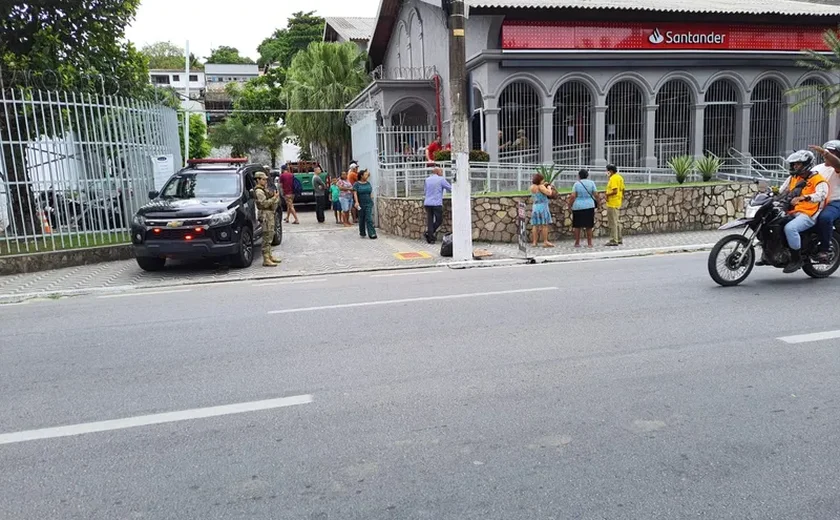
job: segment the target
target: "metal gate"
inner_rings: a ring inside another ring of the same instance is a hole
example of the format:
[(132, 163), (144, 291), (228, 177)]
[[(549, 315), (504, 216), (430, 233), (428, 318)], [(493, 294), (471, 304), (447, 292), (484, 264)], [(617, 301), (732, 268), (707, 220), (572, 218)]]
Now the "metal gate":
[[(371, 112), (355, 114), (351, 121), (351, 138), (353, 159), (357, 160), (361, 168), (367, 169), (370, 173), (370, 180), (374, 194), (380, 194), (379, 153), (377, 142), (377, 120), (375, 113)], [(378, 212), (374, 204), (374, 221), (378, 224)]]

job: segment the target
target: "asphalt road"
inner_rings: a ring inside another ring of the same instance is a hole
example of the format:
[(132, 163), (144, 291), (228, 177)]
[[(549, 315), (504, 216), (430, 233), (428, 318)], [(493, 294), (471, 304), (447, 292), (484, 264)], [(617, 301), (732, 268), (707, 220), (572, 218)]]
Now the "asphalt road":
[[(706, 274), (704, 253), (634, 259), (452, 271), (446, 269), (334, 276), (279, 282), (220, 284), (104, 297), (86, 296), (0, 307), (0, 519), (678, 519), (831, 519), (840, 517), (839, 413), (840, 339), (805, 338), (794, 344), (777, 338), (840, 329), (835, 311), (840, 278), (818, 281), (759, 267), (743, 287), (717, 288)], [(77, 429), (41, 432), (46, 438), (32, 440), (33, 430), (66, 426)], [(263, 401), (303, 395), (290, 406)], [(239, 404), (238, 413), (208, 407)]]

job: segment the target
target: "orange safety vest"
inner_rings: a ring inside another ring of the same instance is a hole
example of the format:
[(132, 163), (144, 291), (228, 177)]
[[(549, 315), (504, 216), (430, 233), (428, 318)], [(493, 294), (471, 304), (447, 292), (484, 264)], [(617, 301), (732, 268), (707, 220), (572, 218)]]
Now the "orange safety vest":
[[(789, 211), (789, 214), (798, 213), (802, 213), (812, 217), (819, 211), (821, 202), (809, 202), (802, 200)], [(804, 197), (815, 194), (817, 185), (822, 182), (826, 182), (824, 178), (819, 174), (814, 173), (807, 181), (805, 186), (802, 190), (800, 195)], [(798, 176), (792, 176), (790, 183), (791, 190), (803, 179)]]

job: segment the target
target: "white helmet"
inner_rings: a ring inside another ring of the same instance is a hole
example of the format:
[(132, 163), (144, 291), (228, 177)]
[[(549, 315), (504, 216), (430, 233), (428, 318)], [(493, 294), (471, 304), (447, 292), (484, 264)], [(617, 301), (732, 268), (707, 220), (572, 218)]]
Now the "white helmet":
[(830, 140), (821, 147), (830, 152), (834, 155), (840, 156), (840, 140)]
[(789, 166), (789, 171), (790, 175), (802, 176), (804, 177), (812, 171), (815, 163), (815, 157), (813, 153), (807, 150), (799, 150), (787, 157), (786, 161)]

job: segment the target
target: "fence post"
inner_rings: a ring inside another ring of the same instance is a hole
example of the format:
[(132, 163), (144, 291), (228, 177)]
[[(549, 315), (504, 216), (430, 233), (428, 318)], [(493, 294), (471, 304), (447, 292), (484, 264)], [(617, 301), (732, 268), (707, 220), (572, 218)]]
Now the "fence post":
[(522, 191), (522, 168), (521, 163), (517, 163), (517, 191)]

